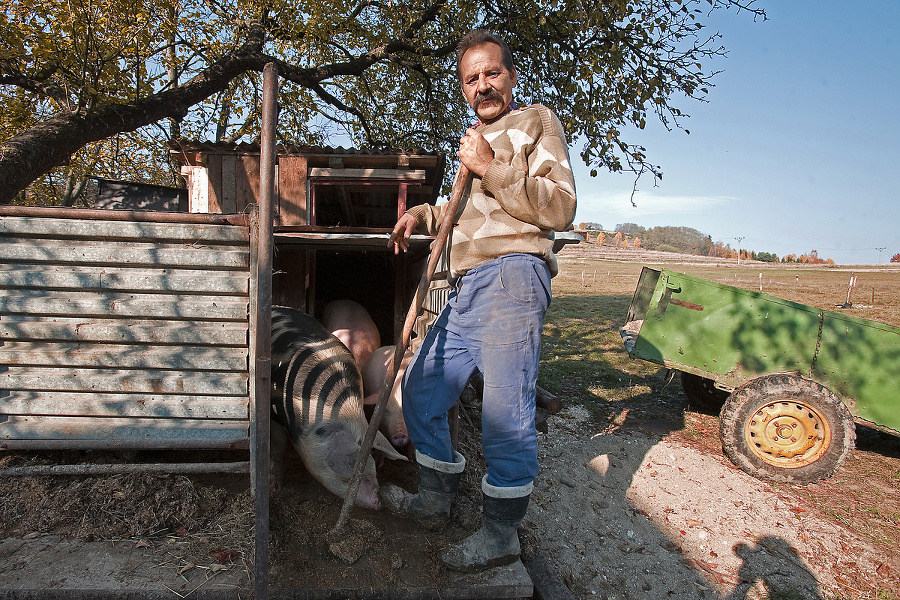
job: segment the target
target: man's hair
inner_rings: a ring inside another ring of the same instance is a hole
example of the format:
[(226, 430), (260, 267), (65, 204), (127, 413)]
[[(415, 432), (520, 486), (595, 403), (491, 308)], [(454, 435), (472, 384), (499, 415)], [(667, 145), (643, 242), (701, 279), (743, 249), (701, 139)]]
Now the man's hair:
[(466, 34), (460, 41), (457, 47), (457, 76), (461, 80), (460, 64), (464, 54), (470, 49), (484, 44), (491, 43), (498, 45), (501, 49), (502, 53), (502, 65), (511, 72), (515, 73), (515, 67), (513, 61), (511, 50), (506, 43), (500, 36), (483, 29), (475, 29)]

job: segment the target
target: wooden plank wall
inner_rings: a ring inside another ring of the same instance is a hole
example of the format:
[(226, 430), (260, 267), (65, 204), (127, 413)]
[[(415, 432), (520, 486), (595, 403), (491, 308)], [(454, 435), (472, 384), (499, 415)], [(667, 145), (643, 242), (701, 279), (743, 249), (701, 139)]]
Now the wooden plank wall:
[(115, 447), (248, 447), (250, 421), (249, 408), (248, 328), (250, 244), (247, 227), (213, 224), (190, 224), (0, 216), (0, 448)]

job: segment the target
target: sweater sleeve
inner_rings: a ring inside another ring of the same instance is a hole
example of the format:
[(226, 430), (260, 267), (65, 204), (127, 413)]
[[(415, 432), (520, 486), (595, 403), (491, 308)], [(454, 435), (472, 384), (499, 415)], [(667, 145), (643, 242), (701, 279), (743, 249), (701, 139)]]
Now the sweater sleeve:
[(482, 188), (493, 196), (510, 216), (543, 229), (561, 231), (566, 230), (574, 221), (576, 205), (574, 176), (571, 169), (564, 131), (558, 118), (547, 107), (539, 106), (540, 120), (535, 119), (534, 143), (523, 147), (527, 164), (527, 171), (520, 170), (516, 165), (494, 160), (489, 166), (482, 181)]
[(415, 231), (420, 234), (433, 236), (437, 234), (443, 215), (445, 204), (434, 206), (427, 204), (416, 205), (405, 211), (414, 218), (416, 222), (416, 226)]

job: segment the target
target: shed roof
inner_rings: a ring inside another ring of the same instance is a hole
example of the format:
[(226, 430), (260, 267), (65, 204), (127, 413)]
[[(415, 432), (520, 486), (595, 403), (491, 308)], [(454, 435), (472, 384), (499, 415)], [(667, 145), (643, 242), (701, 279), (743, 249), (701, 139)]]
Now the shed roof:
[[(414, 149), (384, 149), (329, 147), (292, 144), (278, 144), (275, 152), (279, 156), (304, 156), (309, 167), (333, 167), (337, 165), (347, 169), (423, 169), (426, 174), (424, 184), (434, 191), (432, 202), (436, 200), (442, 185), (446, 160), (444, 153)], [(167, 144), (175, 158), (184, 164), (196, 164), (198, 155), (228, 154), (245, 155), (260, 155), (260, 144), (256, 142), (218, 142), (195, 140), (170, 140)]]

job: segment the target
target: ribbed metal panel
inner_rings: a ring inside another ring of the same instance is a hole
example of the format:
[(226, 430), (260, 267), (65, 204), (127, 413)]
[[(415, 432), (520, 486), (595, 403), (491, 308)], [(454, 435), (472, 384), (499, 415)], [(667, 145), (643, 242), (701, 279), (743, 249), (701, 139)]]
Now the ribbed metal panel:
[(250, 245), (247, 227), (218, 223), (140, 222), (53, 217), (0, 215), (0, 448), (120, 447), (247, 447), (249, 436), (249, 299)]

